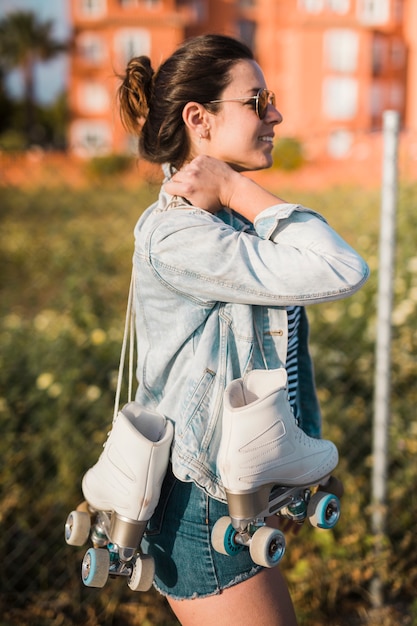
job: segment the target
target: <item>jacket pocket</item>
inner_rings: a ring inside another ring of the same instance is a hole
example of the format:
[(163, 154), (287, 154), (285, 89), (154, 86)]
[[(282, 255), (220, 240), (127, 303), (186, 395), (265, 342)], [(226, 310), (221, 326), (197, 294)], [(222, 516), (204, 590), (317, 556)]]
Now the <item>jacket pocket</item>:
[(184, 404), (181, 419), (177, 421), (176, 438), (185, 439), (189, 434), (191, 429), (193, 437), (202, 442), (207, 429), (210, 416), (210, 409), (213, 399), (213, 387), (216, 376), (215, 372), (206, 368), (201, 378), (194, 387), (188, 399)]

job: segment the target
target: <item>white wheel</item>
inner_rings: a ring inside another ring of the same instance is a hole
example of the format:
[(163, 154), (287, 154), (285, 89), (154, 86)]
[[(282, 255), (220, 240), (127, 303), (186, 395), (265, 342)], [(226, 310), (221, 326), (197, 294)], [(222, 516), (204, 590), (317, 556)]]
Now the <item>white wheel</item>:
[(313, 527), (324, 529), (330, 529), (335, 526), (340, 516), (340, 501), (335, 495), (319, 491), (313, 495), (308, 504), (307, 513), (310, 522)]
[(133, 570), (128, 582), (129, 588), (134, 591), (148, 591), (152, 585), (155, 573), (155, 565), (153, 557), (150, 555), (143, 555), (137, 557)]
[(71, 512), (68, 516), (65, 526), (65, 539), (67, 544), (74, 546), (83, 546), (87, 541), (89, 536), (91, 525), (89, 513), (77, 510)]
[(82, 579), (84, 584), (89, 587), (103, 588), (106, 583), (109, 575), (110, 559), (110, 555), (107, 549), (100, 549), (90, 548), (85, 555), (82, 564)]
[(221, 554), (228, 556), (233, 556), (242, 551), (244, 546), (235, 542), (234, 539), (237, 533), (233, 527), (229, 516), (223, 516), (217, 520), (213, 527), (211, 535), (211, 542), (214, 549)]
[(251, 557), (255, 563), (264, 567), (271, 568), (277, 565), (282, 558), (285, 552), (285, 544), (286, 544), (284, 535), (280, 530), (262, 526), (253, 534), (249, 548)]

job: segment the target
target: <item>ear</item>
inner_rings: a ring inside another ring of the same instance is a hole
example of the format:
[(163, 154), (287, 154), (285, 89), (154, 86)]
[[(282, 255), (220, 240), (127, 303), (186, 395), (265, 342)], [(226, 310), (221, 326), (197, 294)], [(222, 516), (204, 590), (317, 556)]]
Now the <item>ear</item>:
[(209, 113), (202, 104), (194, 102), (188, 102), (183, 109), (182, 115), (185, 125), (190, 131), (192, 136), (196, 136), (202, 138), (207, 138), (210, 128), (210, 120)]

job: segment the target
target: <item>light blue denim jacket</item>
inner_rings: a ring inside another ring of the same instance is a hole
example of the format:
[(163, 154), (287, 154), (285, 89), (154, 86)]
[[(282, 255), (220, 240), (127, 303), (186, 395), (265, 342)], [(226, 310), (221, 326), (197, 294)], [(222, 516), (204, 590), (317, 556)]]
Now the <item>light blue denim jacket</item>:
[[(265, 369), (264, 356), (269, 370), (285, 366), (287, 349), (287, 306), (324, 302), (346, 297), (361, 287), (369, 273), (366, 263), (316, 212), (296, 204), (276, 204), (259, 214), (253, 225), (234, 212), (225, 209), (215, 215), (168, 195), (162, 188), (158, 200), (141, 216), (135, 229), (135, 250), (134, 259), (136, 327), (138, 346), (138, 388), (136, 398), (141, 404), (156, 409), (175, 423), (175, 433), (172, 451), (173, 472), (182, 481), (193, 481), (215, 498), (225, 501), (225, 495), (217, 469), (216, 460), (221, 434), (221, 415), (224, 389), (231, 380), (254, 368)], [(300, 426), (311, 436), (320, 437), (321, 419), (314, 386), (312, 366), (307, 346), (308, 332), (307, 318), (303, 306), (299, 330), (299, 383), (297, 400)]]

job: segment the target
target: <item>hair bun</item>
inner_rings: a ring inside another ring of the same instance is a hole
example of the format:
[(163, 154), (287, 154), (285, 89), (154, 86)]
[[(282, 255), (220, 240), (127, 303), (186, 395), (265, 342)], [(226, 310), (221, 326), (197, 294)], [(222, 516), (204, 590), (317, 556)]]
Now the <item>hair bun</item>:
[(124, 77), (118, 91), (122, 121), (127, 130), (136, 134), (139, 132), (147, 116), (152, 92), (153, 80), (154, 72), (151, 66), (150, 60), (147, 56), (133, 57), (128, 63)]

